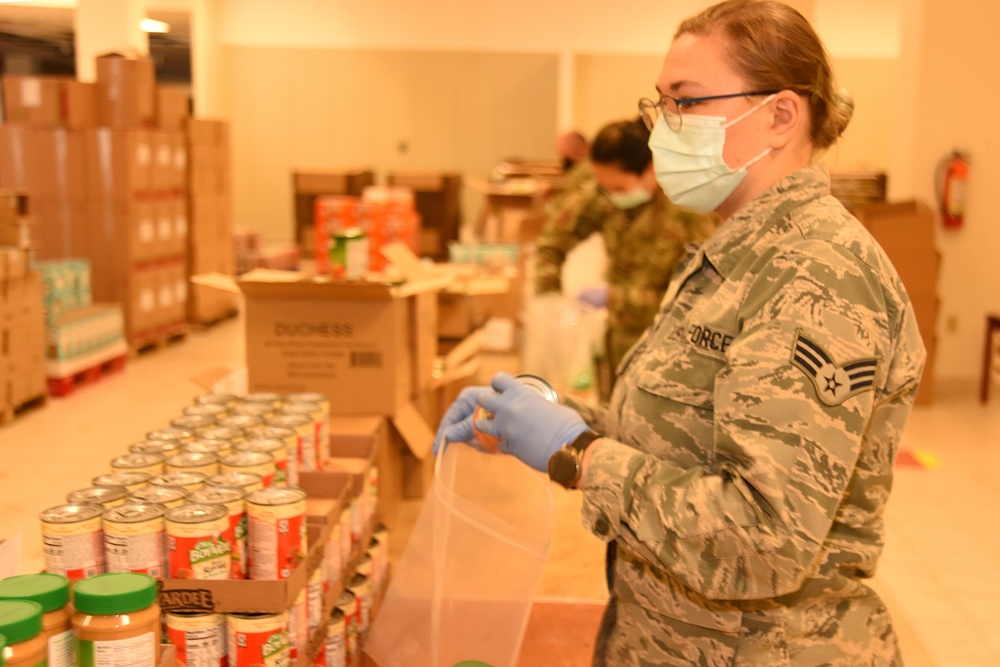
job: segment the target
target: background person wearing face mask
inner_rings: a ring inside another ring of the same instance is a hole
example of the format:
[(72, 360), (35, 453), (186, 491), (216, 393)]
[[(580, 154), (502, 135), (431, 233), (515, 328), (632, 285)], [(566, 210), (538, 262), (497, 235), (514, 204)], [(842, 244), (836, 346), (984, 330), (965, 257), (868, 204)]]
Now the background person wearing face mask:
[[(561, 291), (561, 272), (567, 253), (593, 233), (602, 234), (608, 257), (608, 326), (606, 340), (607, 375), (611, 377), (620, 360), (652, 322), (675, 266), (684, 253), (686, 243), (708, 239), (714, 227), (714, 218), (684, 210), (670, 203), (657, 185), (648, 144), (649, 133), (641, 119), (610, 123), (599, 132), (590, 148), (590, 167), (593, 178), (567, 192), (549, 216), (536, 244), (535, 288), (537, 295)], [(604, 390), (608, 392), (610, 383), (604, 383)]]
[(792, 7), (768, 0), (728, 0), (680, 24), (656, 84), (660, 99), (640, 104), (654, 130), (650, 139), (658, 181), (670, 197), (723, 218), (715, 234), (681, 265), (653, 325), (628, 355), (607, 410), (580, 411), (547, 402), (509, 376), (494, 376), (491, 388), (467, 388), (444, 417), (437, 440), (469, 441), (472, 409), (479, 403), (494, 416), (476, 427), (500, 439), (499, 448), (566, 485), (583, 491), (583, 521), (595, 535), (615, 545), (614, 581), (594, 660), (594, 665), (899, 666), (902, 662), (888, 609), (864, 580), (873, 575), (884, 541), (882, 518), (889, 495), (896, 451), (915, 397), (926, 356), (909, 299), (894, 267), (864, 227), (830, 193), (829, 174), (813, 163), (814, 155), (833, 144), (849, 123), (853, 104), (836, 89), (826, 51), (808, 22)]

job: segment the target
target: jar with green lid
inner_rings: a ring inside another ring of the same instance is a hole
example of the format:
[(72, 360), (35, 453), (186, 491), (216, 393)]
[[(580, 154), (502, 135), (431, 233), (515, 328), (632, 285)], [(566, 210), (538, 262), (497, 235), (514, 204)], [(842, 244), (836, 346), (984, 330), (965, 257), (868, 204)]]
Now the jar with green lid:
[(139, 573), (109, 573), (81, 580), (74, 587), (74, 605), (76, 609), (72, 619), (77, 667), (112, 667), (119, 664), (128, 664), (132, 667), (156, 667), (160, 656), (160, 609), (157, 603), (157, 582), (154, 577)]
[(75, 662), (71, 619), (73, 610), (68, 606), (70, 587), (69, 579), (62, 575), (51, 573), (43, 573), (15, 576), (0, 580), (0, 600), (30, 600), (41, 605), (43, 612), (41, 633), (46, 645), (48, 667), (71, 667)]
[(46, 662), (46, 643), (41, 634), (43, 609), (39, 603), (28, 600), (0, 600), (0, 633), (6, 638), (6, 645), (3, 650), (4, 663), (9, 667), (44, 667)]
[(0, 667), (4, 667), (5, 665), (4, 653), (6, 646), (6, 640), (4, 636), (0, 633)]

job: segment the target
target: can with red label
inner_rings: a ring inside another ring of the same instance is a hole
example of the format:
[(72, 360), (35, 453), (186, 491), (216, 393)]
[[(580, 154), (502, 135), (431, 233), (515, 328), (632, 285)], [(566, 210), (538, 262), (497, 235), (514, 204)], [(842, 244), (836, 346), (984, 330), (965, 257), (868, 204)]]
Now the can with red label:
[(348, 590), (344, 590), (338, 600), (335, 608), (340, 610), (344, 617), (344, 645), (346, 664), (350, 665), (360, 648), (358, 630), (360, 615), (359, 603), (356, 595)]
[(271, 439), (283, 441), (287, 453), (285, 472), (288, 486), (297, 487), (299, 483), (298, 472), (298, 434), (292, 429), (265, 425), (265, 426), (247, 429), (245, 433), (248, 442), (259, 439)]
[(182, 488), (186, 492), (194, 491), (205, 486), (208, 477), (202, 473), (194, 472), (168, 472), (161, 475), (157, 475), (149, 480), (149, 486), (166, 486)]
[(228, 441), (234, 445), (245, 440), (246, 436), (242, 429), (225, 426), (215, 426), (207, 428), (199, 429), (196, 433), (196, 438)]
[(355, 574), (351, 579), (346, 589), (355, 595), (358, 601), (359, 614), (358, 621), (358, 631), (359, 643), (362, 647), (366, 639), (370, 625), (373, 600), (371, 585), (367, 577), (361, 574)]
[(231, 573), (232, 545), (228, 542), (229, 520), (227, 507), (220, 505), (190, 504), (166, 511), (166, 526), (168, 541), (169, 577), (173, 579), (229, 579)]
[(43, 549), (45, 554), (47, 572), (62, 575), (74, 580), (94, 576), (105, 572), (105, 563), (103, 533), (101, 515), (104, 509), (98, 504), (65, 504), (44, 510), (41, 515)]
[(165, 507), (153, 504), (130, 503), (103, 511), (103, 522), (106, 563), (107, 572), (132, 572), (146, 574), (159, 579), (165, 577), (167, 560), (165, 538)]
[(329, 586), (337, 585), (340, 580), (343, 563), (341, 539), (341, 529), (339, 521), (330, 527), (325, 550), (325, 558), (326, 578)]
[[(473, 431), (474, 438), (481, 448), (485, 451), (494, 453), (498, 451), (499, 439), (495, 436), (483, 432), (476, 428), (475, 423), (482, 419), (492, 419), (493, 415), (478, 404), (472, 415)], [(550, 403), (558, 403), (559, 399), (558, 394), (548, 382), (537, 376), (529, 374), (521, 374), (514, 377), (521, 383), (535, 391)]]
[(182, 443), (168, 440), (144, 440), (132, 444), (129, 448), (129, 453), (138, 453), (157, 454), (167, 458), (171, 456), (182, 452)]
[(311, 455), (313, 460), (314, 470), (319, 470), (324, 453), (329, 448), (328, 433), (328, 426), (325, 422), (325, 418), (320, 404), (310, 403), (287, 403), (281, 407), (282, 414), (302, 415), (310, 421), (311, 427), (311, 433), (308, 440), (312, 443), (313, 451)]
[(273, 485), (277, 470), (274, 457), (266, 452), (254, 451), (236, 451), (221, 458), (219, 472), (223, 473), (240, 472), (257, 474), (261, 476), (264, 486), (269, 487)]
[(307, 415), (283, 413), (268, 418), (267, 425), (290, 429), (296, 433), (297, 439), (296, 447), (298, 468), (298, 472), (308, 472), (317, 470), (315, 457), (316, 451), (313, 422)]
[(94, 477), (91, 481), (92, 486), (111, 486), (124, 487), (130, 493), (149, 485), (151, 477), (149, 474), (138, 472), (115, 472)]
[(84, 503), (99, 504), (105, 509), (124, 504), (129, 494), (125, 487), (104, 486), (96, 487), (96, 486), (77, 490), (70, 493), (66, 496), (66, 502), (71, 504)]
[(314, 392), (305, 392), (289, 395), (286, 399), (286, 405), (294, 405), (303, 404), (315, 406), (318, 411), (318, 421), (315, 432), (318, 459), (317, 466), (321, 469), (323, 460), (329, 457), (329, 427), (330, 405), (326, 395)]
[(253, 473), (243, 472), (227, 472), (214, 475), (207, 479), (207, 485), (215, 487), (236, 487), (240, 488), (247, 494), (260, 489), (264, 488), (263, 479), (261, 475)]
[(277, 614), (227, 614), (227, 642), (229, 667), (287, 667), (291, 665), (289, 636), (286, 630), (287, 622), (287, 613)]
[(233, 548), (231, 579), (244, 579), (247, 575), (247, 521), (245, 497), (246, 493), (239, 487), (206, 487), (188, 494), (189, 502), (199, 504), (212, 504), (225, 506), (228, 512), (229, 524), (229, 530), (227, 536)]
[(151, 476), (160, 474), (165, 471), (164, 456), (156, 453), (132, 453), (121, 456), (112, 459), (110, 463), (113, 472), (136, 472), (145, 473)]
[(201, 613), (169, 612), (164, 614), (166, 633), (169, 642), (175, 646), (177, 663), (183, 667), (227, 667), (226, 632), (226, 615), (215, 613)]
[(310, 576), (307, 587), (308, 617), (308, 636), (312, 637), (315, 633), (323, 619), (323, 610), (325, 595), (327, 588), (325, 573), (325, 563), (321, 562), (314, 570)]
[(248, 546), (251, 579), (275, 580), (289, 578), (297, 565), (307, 555), (306, 510), (306, 494), (300, 488), (267, 487), (247, 495), (247, 510), (249, 519)]
[(158, 486), (152, 485), (139, 490), (129, 496), (128, 502), (149, 503), (162, 505), (165, 509), (169, 509), (180, 506), (187, 503), (186, 491), (180, 487), (168, 486)]
[(200, 473), (206, 476), (210, 476), (220, 472), (220, 458), (215, 454), (207, 452), (195, 452), (185, 451), (167, 459), (165, 462), (167, 472), (195, 472)]
[(325, 645), (325, 663), (326, 667), (345, 667), (347, 664), (345, 646), (345, 619), (344, 612), (338, 608), (334, 608), (329, 619), (328, 628)]
[(294, 603), (289, 610), (288, 623), (288, 630), (291, 644), (290, 649), (291, 660), (295, 662), (300, 654), (304, 655), (308, 650), (309, 637), (307, 592), (304, 587), (299, 592)]
[(285, 441), (279, 439), (261, 438), (251, 438), (237, 446), (238, 451), (264, 452), (274, 458), (275, 472), (272, 485), (277, 486), (289, 486), (287, 473), (288, 465), (288, 451)]

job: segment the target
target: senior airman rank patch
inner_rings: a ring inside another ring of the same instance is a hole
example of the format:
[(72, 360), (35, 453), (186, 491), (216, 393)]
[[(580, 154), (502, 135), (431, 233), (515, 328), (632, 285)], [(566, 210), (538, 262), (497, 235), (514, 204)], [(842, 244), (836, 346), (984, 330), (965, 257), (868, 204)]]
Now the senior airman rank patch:
[(849, 397), (864, 391), (873, 389), (879, 359), (873, 357), (855, 360), (838, 365), (822, 347), (799, 331), (796, 335), (793, 345), (791, 362), (793, 366), (803, 371), (811, 380), (821, 401), (830, 406), (839, 405)]

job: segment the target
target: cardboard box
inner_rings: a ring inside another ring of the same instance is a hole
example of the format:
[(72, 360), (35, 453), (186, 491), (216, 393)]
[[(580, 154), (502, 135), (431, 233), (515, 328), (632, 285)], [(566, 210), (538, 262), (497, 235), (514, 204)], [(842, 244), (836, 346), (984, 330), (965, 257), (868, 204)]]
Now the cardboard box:
[(186, 118), (185, 123), (189, 145), (214, 146), (227, 144), (228, 136), (228, 122), (219, 120), (192, 118)]
[(152, 59), (147, 57), (130, 57), (116, 52), (96, 57), (96, 63), (98, 120), (100, 125), (118, 129), (147, 128), (155, 126), (156, 122), (157, 101), (154, 64)]
[(90, 252), (88, 227), (89, 221), (86, 201), (82, 198), (40, 197), (33, 200), (33, 214), (31, 218), (34, 222), (31, 230), (32, 240), (36, 258), (40, 260), (57, 259), (85, 255)]
[(186, 88), (175, 86), (160, 85), (156, 87), (157, 99), (157, 123), (160, 128), (175, 130), (183, 130), (190, 113), (190, 94)]
[(323, 172), (313, 171), (293, 171), (292, 182), (295, 200), (296, 240), (305, 255), (310, 256), (315, 252), (315, 200), (318, 195), (343, 195), (360, 197), (366, 187), (374, 184), (374, 172), (366, 169), (347, 169), (343, 170)]
[(422, 230), (436, 230), (436, 235), (424, 237), (437, 243), (435, 247), (421, 248), (423, 254), (439, 259), (448, 258), (448, 244), (458, 239), (458, 233), (461, 223), (462, 176), (456, 173), (442, 172), (398, 172), (387, 174), (387, 184), (409, 188), (414, 192), (415, 207), (421, 218)]
[(916, 201), (887, 204), (868, 204), (857, 207), (854, 213), (884, 250), (896, 268), (910, 296), (936, 296), (940, 259), (940, 254), (937, 250), (935, 226), (937, 215), (929, 206)]
[(5, 330), (3, 355), (0, 360), (8, 373), (7, 395), (8, 405), (16, 407), (47, 394), (45, 370), (45, 331), (42, 281), (38, 272), (28, 272), (24, 278), (9, 281), (0, 285), (0, 303), (3, 310), (0, 325)]
[[(324, 461), (324, 470), (344, 472), (362, 476), (368, 475), (373, 467), (377, 470), (378, 486), (377, 492), (378, 502), (376, 513), (379, 521), (393, 526), (404, 486), (401, 476), (400, 456), (405, 444), (400, 449), (401, 439), (390, 440), (391, 425), (385, 417), (373, 416), (331, 416), (329, 427), (330, 437), (328, 454), (331, 458)], [(396, 446), (394, 451), (389, 446)]]
[(14, 123), (40, 127), (56, 127), (60, 122), (60, 77), (48, 77), (12, 75), (3, 75), (2, 80), (3, 110), (3, 119), (5, 123)]
[(97, 104), (98, 88), (97, 83), (86, 83), (67, 78), (60, 82), (61, 125), (70, 129), (85, 129), (97, 126), (98, 122)]
[(98, 128), (84, 131), (86, 170), (88, 181), (87, 189), (93, 199), (106, 200), (148, 197), (152, 187), (153, 151), (149, 133), (142, 130), (117, 130), (109, 128)]

